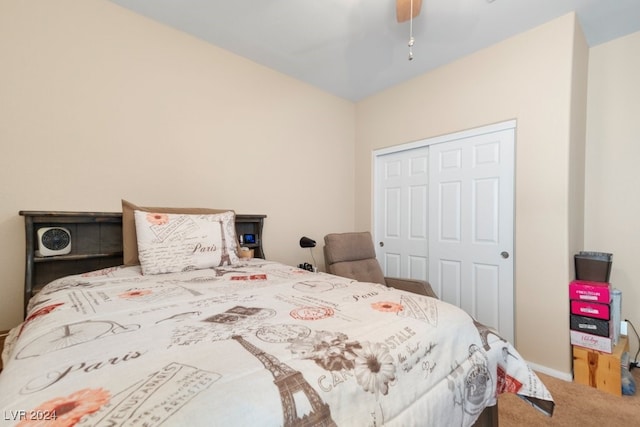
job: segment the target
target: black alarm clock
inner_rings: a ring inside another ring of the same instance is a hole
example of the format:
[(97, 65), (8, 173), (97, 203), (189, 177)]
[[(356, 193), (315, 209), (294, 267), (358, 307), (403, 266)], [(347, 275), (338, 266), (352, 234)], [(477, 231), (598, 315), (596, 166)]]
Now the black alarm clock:
[(256, 239), (255, 234), (243, 234), (243, 242), (246, 244), (254, 244), (256, 243)]

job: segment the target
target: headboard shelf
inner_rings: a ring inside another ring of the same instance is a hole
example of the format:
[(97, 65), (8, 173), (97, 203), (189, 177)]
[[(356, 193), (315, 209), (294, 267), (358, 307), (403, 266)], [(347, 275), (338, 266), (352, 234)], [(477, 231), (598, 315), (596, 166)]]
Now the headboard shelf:
[(58, 255), (43, 257), (45, 256), (34, 256), (34, 263), (43, 263), (50, 262), (82, 260), (86, 259), (95, 258), (103, 258), (122, 257), (124, 252), (120, 251), (118, 252), (102, 253), (86, 254), (64, 255)]
[[(61, 277), (124, 264), (123, 263), (122, 226), (122, 214), (118, 212), (74, 212), (52, 211), (20, 211), (19, 213), (25, 220), (26, 253), (24, 299), (25, 315), (28, 300), (46, 284)], [(71, 235), (70, 244), (70, 250), (68, 254), (48, 256), (39, 256), (38, 229), (44, 227), (61, 227), (67, 229)]]
[(38, 211), (20, 210), (19, 215), (27, 217), (31, 217), (34, 223), (44, 223), (48, 222), (63, 223), (99, 222), (107, 222), (122, 223), (122, 212), (90, 212), (68, 211)]

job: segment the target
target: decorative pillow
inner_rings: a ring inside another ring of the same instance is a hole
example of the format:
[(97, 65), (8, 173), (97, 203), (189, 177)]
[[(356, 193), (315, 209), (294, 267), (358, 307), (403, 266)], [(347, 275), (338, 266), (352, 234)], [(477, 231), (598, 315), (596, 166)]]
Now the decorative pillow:
[[(135, 222), (134, 217), (134, 210), (138, 210), (146, 212), (165, 213), (190, 214), (214, 214), (232, 211), (227, 209), (191, 208), (146, 207), (141, 207), (122, 199), (123, 243), (123, 263), (128, 266), (133, 265), (139, 265), (138, 251)], [(237, 249), (237, 241), (235, 244)]]
[(138, 247), (138, 252), (143, 274), (158, 274), (208, 268), (217, 266), (237, 264), (239, 260), (236, 253), (235, 214), (231, 211), (220, 214), (205, 214), (199, 215), (160, 213), (147, 212), (135, 210), (134, 213)]

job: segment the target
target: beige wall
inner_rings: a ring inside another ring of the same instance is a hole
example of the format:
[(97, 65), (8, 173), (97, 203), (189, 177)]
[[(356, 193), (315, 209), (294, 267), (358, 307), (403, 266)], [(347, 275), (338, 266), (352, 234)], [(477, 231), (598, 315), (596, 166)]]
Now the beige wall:
[[(515, 283), (516, 347), (528, 361), (568, 376), (571, 366), (568, 324), (567, 284), (573, 273), (568, 255), (575, 243), (567, 225), (575, 217), (582, 218), (581, 198), (569, 200), (569, 186), (581, 187), (569, 173), (570, 156), (579, 156), (581, 134), (584, 145), (584, 110), (576, 115), (570, 109), (586, 90), (586, 61), (588, 50), (574, 16), (570, 14), (367, 99), (357, 104), (356, 183), (356, 228), (371, 229), (372, 150), (511, 119), (517, 119), (516, 166)], [(575, 84), (571, 77), (579, 78)]]
[[(8, 329), (21, 321), (24, 262), (24, 226), (18, 210), (56, 210), (119, 211), (121, 197), (140, 204), (234, 208), (237, 212), (268, 214), (265, 226), (265, 251), (268, 258), (291, 264), (312, 261), (308, 250), (301, 249), (297, 242), (303, 234), (319, 240), (329, 231), (353, 229), (355, 111), (353, 104), (134, 14), (104, 0), (42, 2), (30, 0), (3, 0), (0, 4), (0, 267), (0, 329)], [(320, 246), (313, 253), (321, 260)]]
[[(640, 160), (640, 68), (640, 32), (591, 48), (589, 66), (588, 110), (586, 169), (585, 249), (613, 253), (612, 284), (622, 291), (622, 318), (630, 319), (640, 333), (640, 169), (637, 165)], [(630, 328), (630, 341), (632, 357), (638, 350), (638, 341)]]

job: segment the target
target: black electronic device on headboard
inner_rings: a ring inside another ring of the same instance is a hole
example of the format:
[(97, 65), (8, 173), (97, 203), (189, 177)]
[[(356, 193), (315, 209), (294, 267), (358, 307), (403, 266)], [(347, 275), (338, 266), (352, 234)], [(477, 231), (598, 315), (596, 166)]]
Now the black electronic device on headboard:
[(255, 234), (243, 234), (243, 243), (248, 244), (255, 244), (256, 242), (256, 238)]

